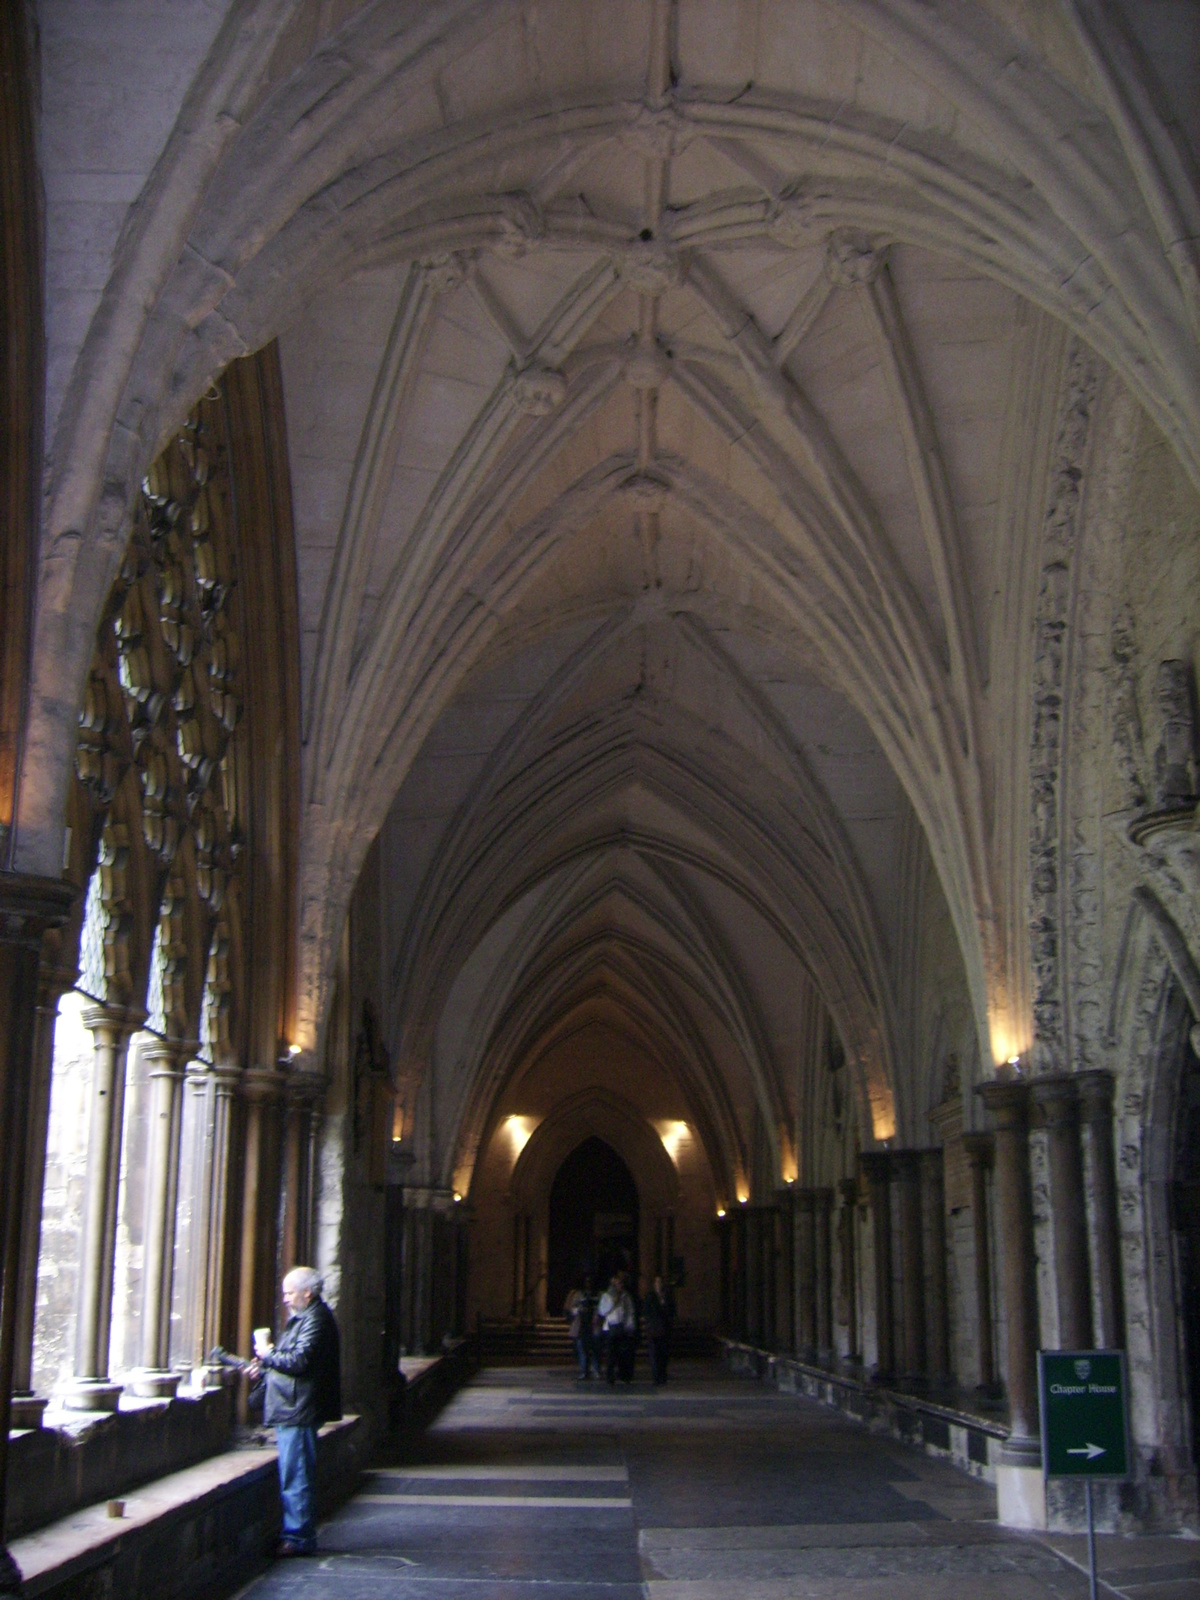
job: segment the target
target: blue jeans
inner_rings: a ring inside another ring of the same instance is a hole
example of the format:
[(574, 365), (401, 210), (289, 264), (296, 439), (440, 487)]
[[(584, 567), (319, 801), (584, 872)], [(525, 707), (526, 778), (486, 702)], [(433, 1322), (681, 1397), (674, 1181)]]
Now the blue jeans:
[(279, 1426), (276, 1430), (280, 1487), (283, 1512), (282, 1538), (307, 1550), (316, 1549), (315, 1479), (317, 1427)]

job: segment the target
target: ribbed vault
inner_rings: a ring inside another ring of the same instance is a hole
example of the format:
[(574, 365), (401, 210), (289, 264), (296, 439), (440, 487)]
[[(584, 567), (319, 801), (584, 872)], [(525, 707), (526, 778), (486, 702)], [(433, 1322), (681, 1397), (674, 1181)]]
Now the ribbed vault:
[(530, 1041), (588, 982), (654, 1001), (705, 1037), (717, 1030), (748, 1073), (763, 1118), (779, 1122), (778, 1031), (764, 1015), (764, 969), (814, 983), (852, 1058), (868, 1139), (908, 1119), (896, 1011), (903, 894), (898, 838), (915, 817), (955, 928), (982, 1055), (1007, 1053), (1029, 1039), (1024, 883), (1029, 646), (1043, 517), (1049, 464), (1069, 476), (1099, 392), (1127, 385), (1198, 481), (1195, 224), (1165, 133), (1140, 128), (1123, 58), (1087, 5), (1068, 6), (1034, 39), (1005, 7), (870, 0), (777, 7), (768, 29), (752, 4), (635, 0), (599, 15), (586, 1), (347, 5), (313, 22), (284, 0), (249, 0), (231, 8), (115, 250), (109, 283), (51, 408), (54, 433), (20, 858), (41, 869), (59, 859), (65, 775), (95, 618), (121, 555), (133, 489), (167, 432), (231, 357), (280, 335), (296, 498), (305, 726), (298, 1044), (318, 1051), (345, 910), (369, 844), (382, 827), (395, 846), (393, 993), (401, 1068), (414, 1083), (431, 1065), (463, 972), (487, 968), (469, 1007), (477, 1048), (457, 1103), (481, 1129), (482, 1038)]

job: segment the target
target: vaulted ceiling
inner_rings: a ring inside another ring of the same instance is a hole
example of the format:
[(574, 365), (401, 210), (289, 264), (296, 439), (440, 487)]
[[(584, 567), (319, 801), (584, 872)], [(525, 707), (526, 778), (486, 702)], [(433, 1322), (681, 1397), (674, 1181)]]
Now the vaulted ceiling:
[[(495, 1044), (489, 1071), (591, 1005), (693, 1065), (702, 1116), (721, 1122), (720, 1052), (736, 1055), (768, 1120), (781, 1117), (788, 986), (815, 982), (857, 1067), (868, 1131), (891, 1132), (906, 1048), (901, 995), (915, 888), (931, 858), (956, 932), (982, 1049), (1003, 1048), (1024, 1026), (1028, 659), (1046, 481), (1072, 408), (1115, 373), (1200, 478), (1196, 271), (1169, 159), (1129, 106), (1128, 64), (1096, 8), (874, 0), (566, 0), (313, 5), (191, 6), (172, 81), (149, 110), (138, 207), (116, 205), (105, 280), (51, 313), (51, 469), (36, 731), (46, 761), (26, 804), (29, 859), (54, 850), (55, 751), (72, 722), (75, 685), (48, 665), (75, 661), (118, 554), (130, 489), (167, 430), (230, 357), (279, 336), (290, 442), (304, 651), (303, 1044), (316, 1047), (344, 910), (371, 838), (386, 830), (399, 1053), (418, 1070), (442, 1050), (467, 1065), (458, 1110), (481, 1128), (485, 1067), (458, 1035)], [(85, 152), (67, 140), (49, 154), (50, 240), (74, 227)], [(133, 86), (114, 28), (94, 69)], [(49, 38), (51, 98), (65, 47)]]

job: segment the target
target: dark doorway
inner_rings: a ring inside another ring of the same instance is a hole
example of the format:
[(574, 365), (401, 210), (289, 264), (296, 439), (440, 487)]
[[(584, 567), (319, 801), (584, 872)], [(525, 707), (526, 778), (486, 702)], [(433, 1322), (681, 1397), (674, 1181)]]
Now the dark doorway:
[(550, 1317), (559, 1315), (568, 1292), (588, 1274), (599, 1291), (614, 1271), (626, 1269), (637, 1279), (639, 1202), (637, 1186), (621, 1157), (603, 1140), (592, 1136), (575, 1148), (563, 1162), (554, 1181), (549, 1199), (549, 1237), (546, 1308)]

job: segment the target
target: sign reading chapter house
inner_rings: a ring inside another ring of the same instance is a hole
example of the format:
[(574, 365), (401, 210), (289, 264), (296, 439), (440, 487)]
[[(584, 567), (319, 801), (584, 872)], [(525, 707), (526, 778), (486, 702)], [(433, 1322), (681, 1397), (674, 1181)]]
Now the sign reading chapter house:
[(1126, 1478), (1130, 1474), (1124, 1351), (1040, 1352), (1039, 1357), (1044, 1472), (1047, 1477)]

